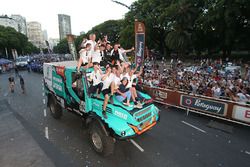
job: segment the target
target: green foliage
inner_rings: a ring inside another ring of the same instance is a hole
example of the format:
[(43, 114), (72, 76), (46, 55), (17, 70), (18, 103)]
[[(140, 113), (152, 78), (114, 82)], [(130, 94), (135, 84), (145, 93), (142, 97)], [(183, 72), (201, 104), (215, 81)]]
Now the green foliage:
[(67, 40), (66, 38), (63, 39), (57, 44), (58, 45), (53, 48), (54, 53), (55, 53), (63, 54), (70, 53)]
[(118, 42), (119, 40), (119, 34), (121, 30), (121, 28), (122, 20), (109, 20), (102, 23), (92, 28), (87, 34), (94, 33), (96, 34), (97, 40), (100, 39), (102, 39), (104, 35), (106, 35), (108, 36), (108, 40), (113, 44)]
[(16, 49), (19, 55), (20, 54), (28, 54), (35, 53), (39, 52), (39, 49), (29, 42), (28, 43), (28, 38), (24, 35), (18, 32), (14, 29), (10, 27), (8, 27), (0, 26), (0, 52), (4, 53), (5, 47), (10, 52), (11, 49)]
[[(83, 38), (87, 38), (90, 33), (95, 33), (97, 36), (97, 40), (107, 34), (110, 42), (113, 43), (119, 42), (123, 48), (129, 48), (134, 46), (134, 21), (136, 19), (144, 23), (146, 28), (146, 44), (148, 48), (158, 50), (164, 55), (175, 52), (182, 56), (183, 56), (188, 52), (194, 52), (198, 55), (202, 53), (208, 54), (223, 51), (223, 56), (230, 56), (232, 50), (249, 50), (250, 42), (249, 38), (250, 32), (250, 0), (137, 0), (130, 6), (130, 10), (125, 14), (125, 18), (121, 20), (110, 20), (93, 27), (86, 35), (78, 36), (75, 41), (76, 46), (78, 50)], [(68, 53), (67, 41), (61, 41), (55, 49), (60, 53)], [(15, 39), (10, 38), (10, 42), (20, 45)], [(4, 40), (0, 40), (0, 46), (7, 41)], [(2, 38), (0, 30), (0, 39)]]

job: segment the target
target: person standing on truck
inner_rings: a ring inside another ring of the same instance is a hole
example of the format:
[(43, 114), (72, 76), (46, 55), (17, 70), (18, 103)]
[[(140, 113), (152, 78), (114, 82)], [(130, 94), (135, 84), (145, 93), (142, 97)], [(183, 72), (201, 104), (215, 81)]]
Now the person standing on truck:
[[(109, 98), (110, 99), (110, 103), (113, 103), (114, 87), (115, 85), (113, 81), (114, 79), (114, 75), (111, 71), (111, 68), (108, 64), (106, 67), (106, 72), (102, 77), (102, 81), (103, 85), (102, 92), (104, 96), (103, 110), (102, 113), (105, 119), (107, 119), (106, 111), (106, 107), (108, 103)], [(110, 93), (110, 97), (109, 95)]]
[(78, 73), (80, 71), (80, 67), (83, 65), (84, 67), (88, 67), (88, 65), (91, 61), (91, 53), (90, 55), (91, 44), (89, 43), (87, 43), (85, 48), (84, 48), (79, 51), (80, 57), (78, 62), (77, 69)]
[(134, 50), (134, 47), (130, 48), (132, 49), (125, 50), (120, 48), (120, 44), (116, 44), (115, 43), (114, 48), (111, 52), (111, 56), (112, 62), (113, 65), (117, 64), (118, 60), (120, 62), (129, 62), (125, 59), (124, 54), (125, 54)]
[(94, 49), (96, 45), (97, 44), (95, 40), (96, 40), (96, 35), (94, 34), (90, 34), (89, 36), (89, 40), (87, 40), (86, 44), (90, 44), (91, 46), (91, 50), (90, 48), (91, 54), (94, 52)]

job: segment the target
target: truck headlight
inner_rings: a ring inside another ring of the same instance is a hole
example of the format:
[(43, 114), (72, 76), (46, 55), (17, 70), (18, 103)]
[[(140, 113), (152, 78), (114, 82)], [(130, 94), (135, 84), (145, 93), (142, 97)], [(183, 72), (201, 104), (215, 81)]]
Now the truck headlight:
[(121, 133), (121, 136), (125, 136), (126, 134), (125, 130), (124, 132), (123, 130)]

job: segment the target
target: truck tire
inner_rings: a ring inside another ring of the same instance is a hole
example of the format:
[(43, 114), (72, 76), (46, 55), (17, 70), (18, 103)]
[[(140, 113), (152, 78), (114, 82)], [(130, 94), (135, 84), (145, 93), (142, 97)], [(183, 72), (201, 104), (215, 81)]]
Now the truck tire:
[(49, 97), (48, 102), (48, 107), (49, 105), (51, 115), (56, 119), (60, 119), (62, 115), (62, 110), (61, 106), (57, 103), (55, 96), (54, 97), (53, 95)]
[(91, 123), (89, 129), (89, 136), (91, 144), (95, 151), (100, 154), (104, 156), (107, 156), (113, 153), (114, 149), (114, 141), (112, 137), (108, 136), (104, 133), (104, 131), (100, 125), (97, 121), (95, 121)]

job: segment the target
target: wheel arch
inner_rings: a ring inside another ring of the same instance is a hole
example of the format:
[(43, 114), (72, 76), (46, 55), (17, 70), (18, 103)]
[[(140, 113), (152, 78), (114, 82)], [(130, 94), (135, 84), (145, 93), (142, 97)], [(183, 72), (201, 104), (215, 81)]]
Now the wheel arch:
[(86, 122), (87, 128), (91, 123), (96, 122), (100, 125), (100, 126), (104, 132), (106, 136), (108, 136), (112, 135), (111, 129), (107, 127), (109, 126), (96, 114), (93, 113), (91, 114), (87, 117)]

